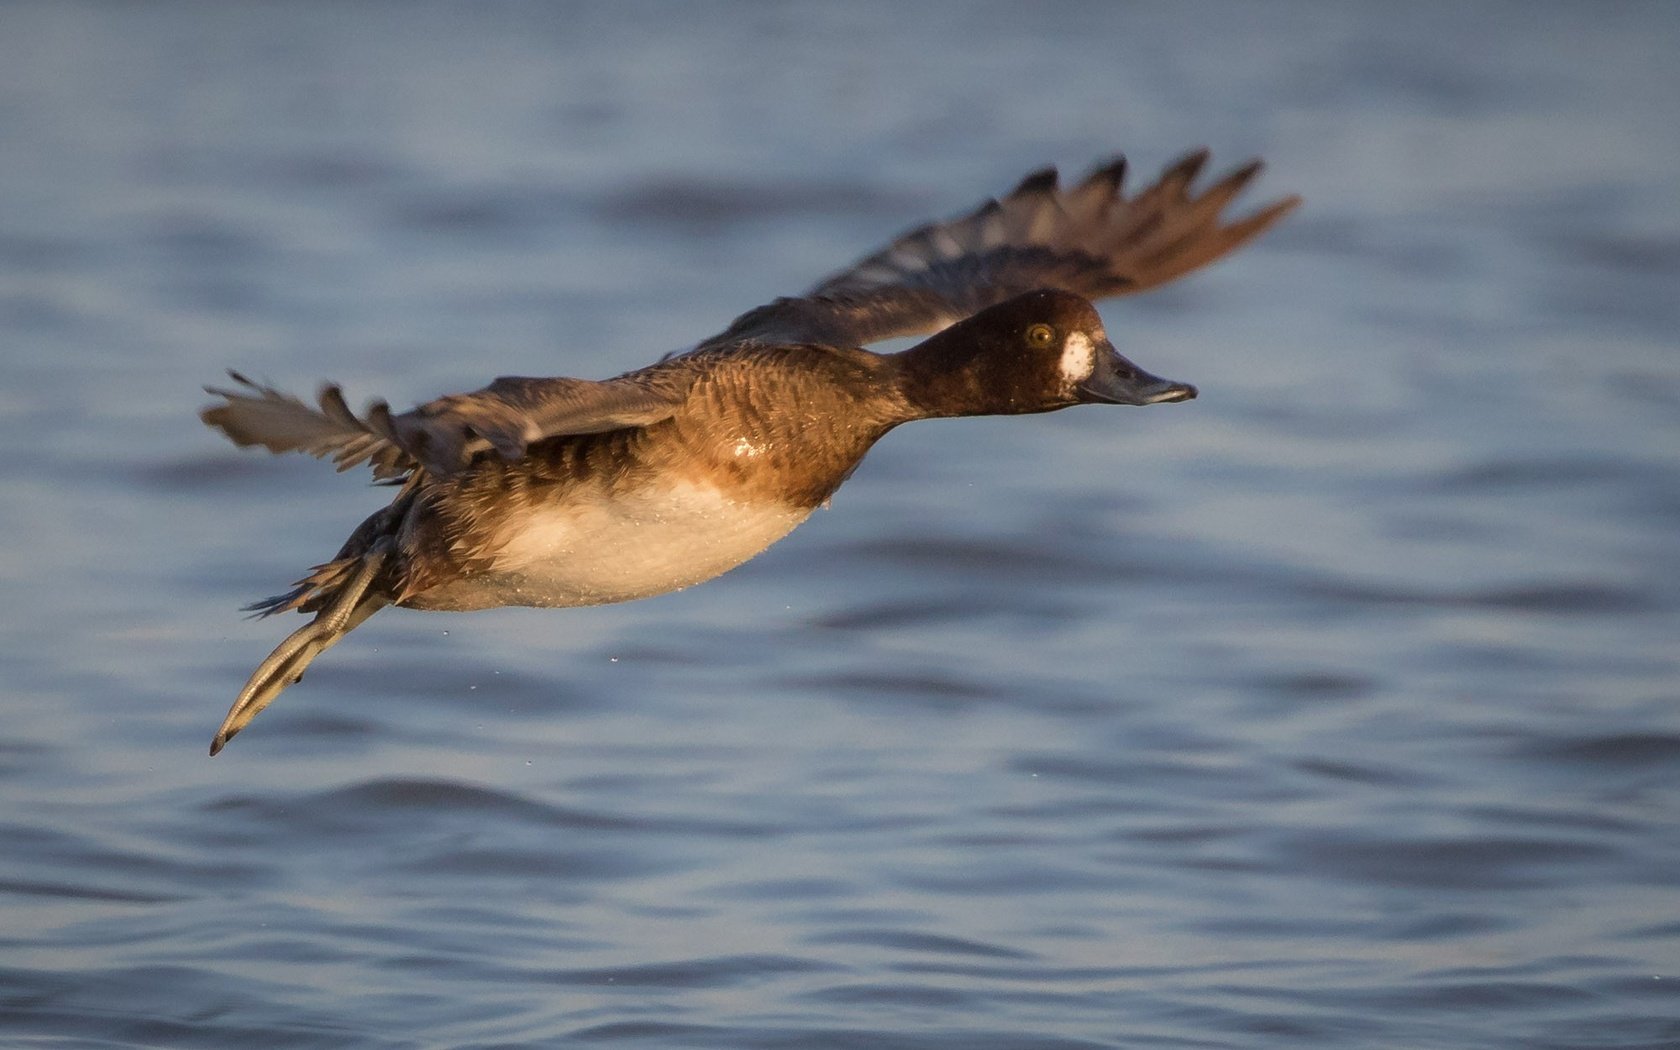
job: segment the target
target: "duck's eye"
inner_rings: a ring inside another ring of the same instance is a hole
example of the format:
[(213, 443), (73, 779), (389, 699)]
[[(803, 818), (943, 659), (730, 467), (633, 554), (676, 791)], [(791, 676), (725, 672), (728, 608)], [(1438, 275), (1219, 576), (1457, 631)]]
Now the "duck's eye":
[(1036, 348), (1047, 348), (1054, 342), (1055, 336), (1054, 328), (1045, 324), (1034, 324), (1026, 330), (1026, 339), (1028, 344)]

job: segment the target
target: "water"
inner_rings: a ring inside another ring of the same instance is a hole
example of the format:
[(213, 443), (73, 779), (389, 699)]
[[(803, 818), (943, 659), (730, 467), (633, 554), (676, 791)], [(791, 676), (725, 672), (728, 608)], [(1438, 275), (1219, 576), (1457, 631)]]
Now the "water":
[[(1672, 5), (1042, 5), (354, 6), (35, 3), (0, 10), (0, 405), (4, 684), (0, 688), (0, 1041), (9, 1047), (1278, 1047), (1669, 1047), (1680, 1044), (1680, 131), (1680, 9)], [(1104, 310), (1123, 352), (1204, 392), (1193, 405), (914, 425), (888, 438), (834, 503), (787, 541), (726, 579), (661, 599), (597, 610), (380, 615), (212, 762), (203, 751), (236, 688), (289, 624), (243, 622), (234, 611), (321, 560), (383, 495), (315, 463), (237, 453), (195, 422), (199, 386), (230, 365), (305, 391), (321, 376), (403, 404), (509, 373), (610, 375), (721, 327), (735, 312), (813, 281), (912, 222), (961, 210), (1046, 160), (1077, 168), (1121, 147), (1148, 173), (1201, 142), (1226, 164), (1266, 155), (1265, 195), (1301, 191), (1308, 207), (1256, 247), (1181, 286)]]

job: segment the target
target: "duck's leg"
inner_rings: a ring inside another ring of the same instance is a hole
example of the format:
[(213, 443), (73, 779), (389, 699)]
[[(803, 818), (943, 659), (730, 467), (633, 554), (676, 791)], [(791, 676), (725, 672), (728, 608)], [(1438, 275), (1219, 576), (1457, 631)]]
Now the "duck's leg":
[(308, 624), (289, 635), (254, 671), (236, 699), (210, 746), (210, 754), (214, 756), (288, 686), (298, 681), (309, 664), (340, 638), (388, 603), (387, 597), (369, 591), (391, 554), (388, 540), (364, 554), (354, 574), (343, 583), (331, 602)]

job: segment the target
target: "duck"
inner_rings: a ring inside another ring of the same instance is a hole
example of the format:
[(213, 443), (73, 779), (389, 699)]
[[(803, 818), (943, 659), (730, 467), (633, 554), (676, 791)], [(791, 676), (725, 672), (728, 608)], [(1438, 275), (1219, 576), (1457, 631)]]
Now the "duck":
[[(780, 297), (737, 316), (723, 331), (642, 368), (605, 380), (505, 376), (476, 391), (445, 396), (400, 413), (376, 399), (357, 415), (335, 383), (320, 386), (314, 405), (230, 370), (231, 385), (205, 387), (215, 400), (199, 416), (236, 445), (328, 458), (341, 472), (365, 463), (396, 495), (354, 529), (337, 553), (282, 593), (245, 607), (259, 617), (294, 611), (311, 616), (255, 667), (212, 739), (210, 755), (218, 753), (327, 649), (384, 607), (467, 612), (502, 606), (575, 607), (631, 601), (695, 585), (727, 572), (781, 539), (828, 502), (878, 440), (902, 424), (932, 418), (1029, 415), (1084, 405), (1142, 406), (1190, 401), (1197, 388), (1151, 374), (1118, 353), (1093, 302), (1153, 289), (1230, 254), (1278, 222), (1301, 203), (1290, 195), (1235, 219), (1226, 210), (1262, 169), (1257, 159), (1197, 188), (1210, 154), (1204, 148), (1184, 155), (1138, 192), (1126, 193), (1126, 159), (1116, 155), (1064, 190), (1053, 166), (1028, 174), (1012, 191), (956, 218), (915, 227), (798, 296)], [(895, 353), (871, 351), (869, 344), (918, 335), (923, 340)]]

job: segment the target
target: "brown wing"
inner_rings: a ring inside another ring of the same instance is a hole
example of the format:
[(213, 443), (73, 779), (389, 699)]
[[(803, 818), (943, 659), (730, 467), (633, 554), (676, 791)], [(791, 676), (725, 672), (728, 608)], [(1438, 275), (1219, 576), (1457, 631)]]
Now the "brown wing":
[(956, 220), (922, 226), (816, 285), (804, 297), (780, 299), (742, 315), (724, 332), (701, 346), (747, 340), (859, 345), (897, 336), (930, 333), (1021, 293), (1048, 288), (1071, 291), (1093, 300), (1153, 288), (1220, 258), (1260, 234), (1301, 202), (1289, 196), (1243, 218), (1228, 221), (1223, 210), (1256, 176), (1262, 164), (1254, 160), (1197, 193), (1191, 186), (1210, 156), (1200, 149), (1169, 167), (1156, 182), (1128, 198), (1123, 188), (1127, 165), (1122, 157), (1099, 167), (1073, 189), (1061, 190), (1054, 167), (1030, 174), (1007, 196)]
[(205, 388), (223, 400), (200, 411), (201, 419), (240, 446), (260, 445), (274, 452), (297, 451), (332, 459), (340, 472), (367, 460), (379, 479), (397, 478), (420, 466), (439, 477), (458, 471), (478, 452), (492, 447), (507, 460), (521, 457), (530, 443), (546, 437), (592, 433), (653, 423), (670, 416), (682, 399), (683, 387), (677, 375), (637, 373), (605, 381), (558, 378), (501, 377), (482, 390), (443, 397), (394, 416), (384, 401), (373, 401), (361, 417), (350, 411), (337, 385), (323, 384), (314, 409), (297, 398), (230, 372), (240, 389)]
[(609, 380), (595, 381), (561, 377), (547, 378), (500, 377), (480, 391), (443, 397), (391, 419), (400, 442), (436, 473), (444, 465), (456, 470), (485, 446), (493, 447), (505, 460), (522, 458), (530, 444), (548, 437), (589, 434), (652, 424), (673, 415), (687, 386), (677, 376), (643, 371)]

